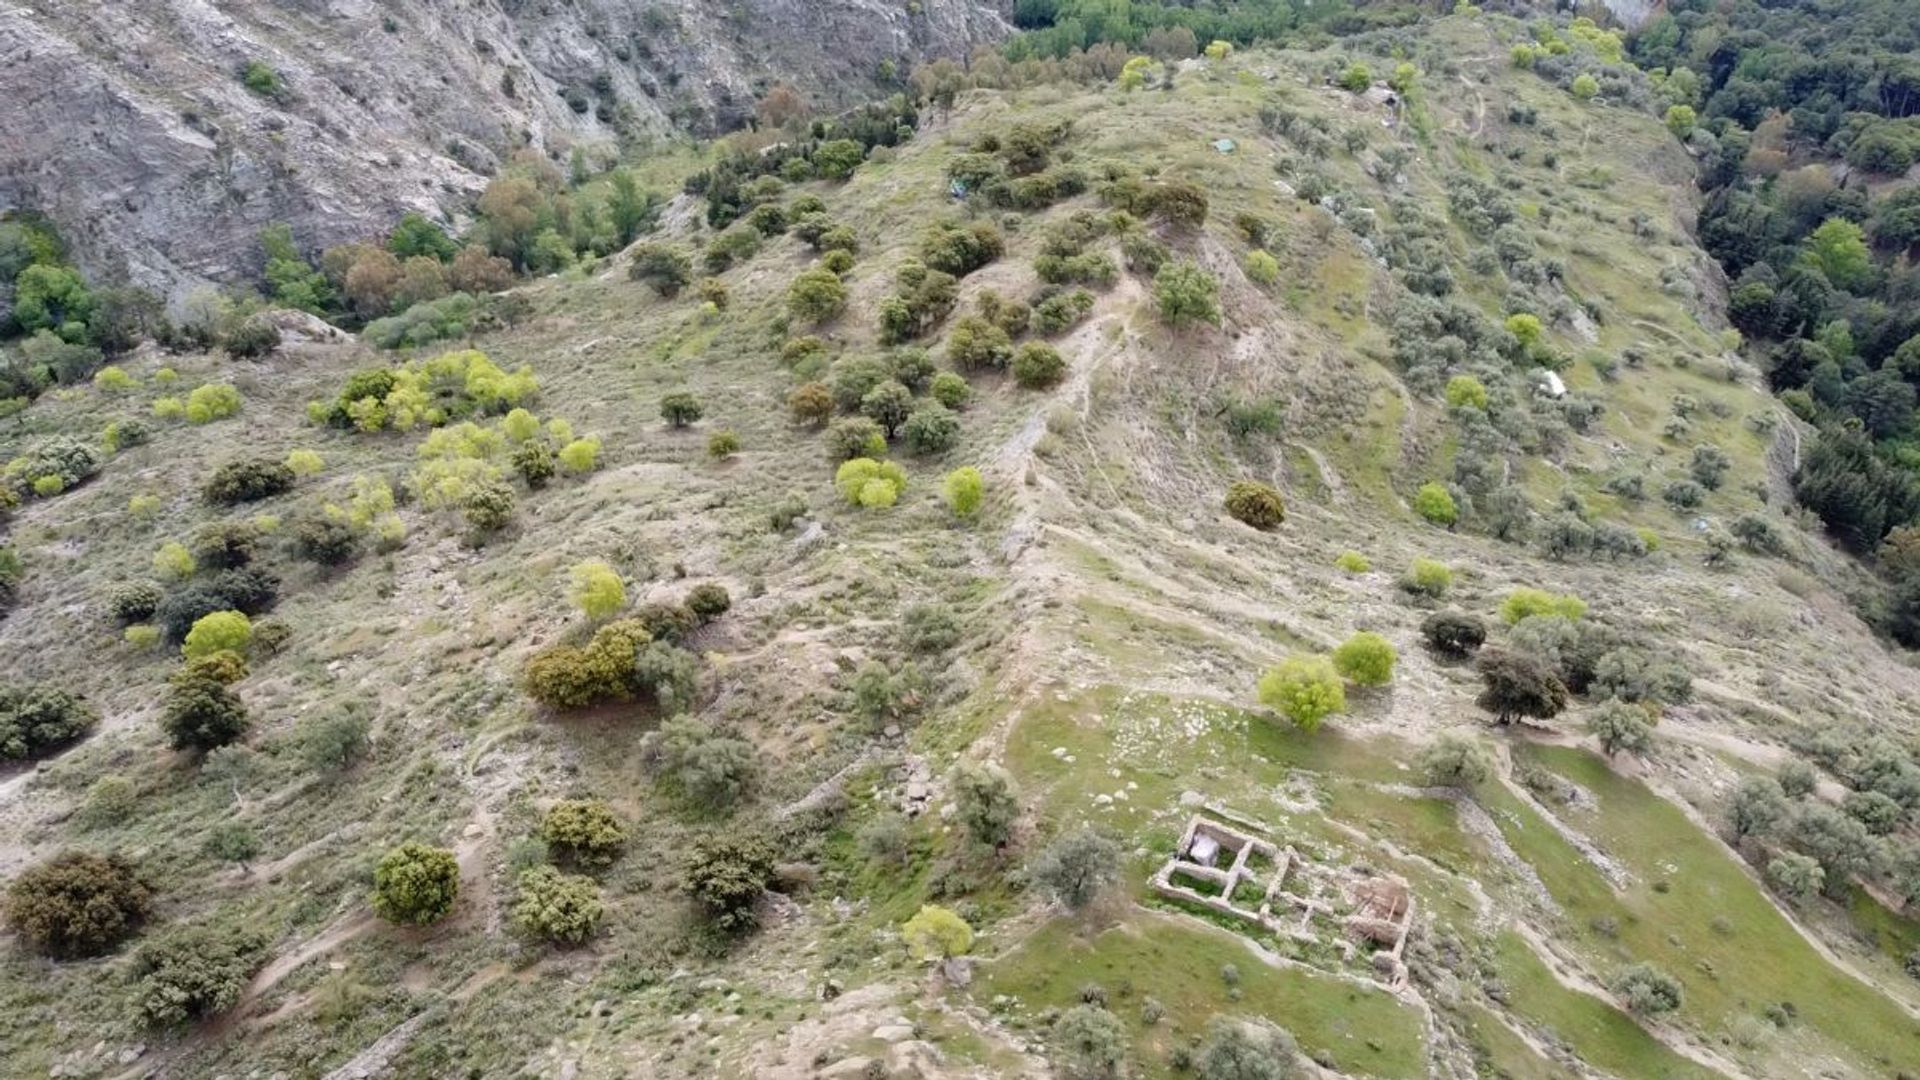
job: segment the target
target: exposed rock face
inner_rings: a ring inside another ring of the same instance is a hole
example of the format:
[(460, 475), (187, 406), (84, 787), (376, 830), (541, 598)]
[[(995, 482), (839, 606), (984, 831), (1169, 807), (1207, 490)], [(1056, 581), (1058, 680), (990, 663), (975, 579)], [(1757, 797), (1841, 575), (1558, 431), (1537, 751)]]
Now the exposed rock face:
[[(257, 232), (285, 220), (303, 246), (314, 248), (363, 237), (414, 209), (445, 219), (467, 201), (503, 157), (525, 144), (562, 158), (574, 144), (611, 146), (683, 129), (707, 134), (741, 124), (771, 81), (792, 81), (825, 107), (870, 97), (884, 61), (903, 71), (925, 55), (957, 55), (1007, 33), (1001, 0), (875, 0), (146, 0), (106, 3), (63, 0), (0, 1), (0, 206), (40, 209), (59, 224), (90, 271), (171, 290), (195, 280), (232, 278), (258, 269)], [(252, 60), (269, 65), (285, 82), (280, 96), (249, 90), (240, 75)]]

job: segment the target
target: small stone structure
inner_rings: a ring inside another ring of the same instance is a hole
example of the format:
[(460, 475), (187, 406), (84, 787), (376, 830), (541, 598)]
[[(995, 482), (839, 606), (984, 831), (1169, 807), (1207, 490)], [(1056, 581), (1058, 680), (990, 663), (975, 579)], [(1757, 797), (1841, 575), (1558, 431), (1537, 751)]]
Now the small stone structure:
[(1319, 867), (1290, 847), (1279, 846), (1213, 816), (1194, 814), (1170, 858), (1151, 879), (1150, 887), (1160, 895), (1210, 909), (1305, 943), (1317, 943), (1330, 936), (1350, 962), (1364, 949), (1369, 950), (1371, 968), (1389, 990), (1402, 989), (1408, 978), (1402, 954), (1417, 906), (1407, 882), (1399, 877), (1376, 875), (1354, 867)]

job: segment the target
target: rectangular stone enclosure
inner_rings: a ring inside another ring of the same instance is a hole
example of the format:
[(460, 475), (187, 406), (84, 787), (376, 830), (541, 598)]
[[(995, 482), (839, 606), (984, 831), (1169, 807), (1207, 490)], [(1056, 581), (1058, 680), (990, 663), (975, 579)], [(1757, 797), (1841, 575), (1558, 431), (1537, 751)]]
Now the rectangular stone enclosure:
[(1168, 861), (1158, 871), (1149, 884), (1157, 894), (1215, 911), (1306, 943), (1333, 942), (1350, 962), (1366, 949), (1373, 974), (1388, 989), (1402, 989), (1407, 978), (1403, 954), (1417, 905), (1405, 879), (1381, 874), (1350, 866), (1329, 867), (1312, 863), (1290, 846), (1280, 846), (1223, 820), (1225, 812), (1193, 815)]

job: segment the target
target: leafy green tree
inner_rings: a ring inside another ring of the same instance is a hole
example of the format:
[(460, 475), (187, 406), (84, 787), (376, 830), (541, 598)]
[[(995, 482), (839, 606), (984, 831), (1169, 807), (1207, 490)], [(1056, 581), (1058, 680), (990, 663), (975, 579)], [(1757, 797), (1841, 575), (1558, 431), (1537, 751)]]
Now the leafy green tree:
[(189, 664), (171, 678), (162, 713), (162, 726), (175, 750), (208, 751), (234, 742), (243, 737), (251, 723), (243, 704), (218, 674)]
[(1779, 784), (1770, 777), (1748, 777), (1737, 784), (1729, 803), (1728, 814), (1730, 826), (1735, 839), (1764, 838), (1773, 834), (1788, 817), (1790, 806)]
[(409, 841), (391, 850), (381, 858), (375, 869), (372, 907), (381, 918), (396, 924), (426, 925), (436, 922), (451, 912), (459, 892), (459, 867), (453, 851)]
[(620, 246), (627, 246), (642, 232), (652, 227), (659, 214), (659, 198), (651, 193), (642, 191), (633, 173), (625, 168), (617, 168), (608, 173), (609, 191), (606, 204), (610, 223)]
[(1583, 73), (1574, 78), (1570, 86), (1570, 92), (1578, 99), (1582, 101), (1592, 100), (1598, 93), (1600, 88), (1597, 80), (1591, 74)]
[(1868, 283), (1873, 273), (1871, 254), (1859, 225), (1844, 218), (1834, 217), (1826, 220), (1807, 237), (1802, 251), (1808, 263), (1820, 270), (1835, 287), (1849, 291), (1857, 291)]
[(598, 927), (604, 912), (598, 885), (589, 877), (563, 874), (552, 866), (536, 866), (523, 871), (518, 878), (516, 899), (512, 911), (515, 926), (524, 934), (560, 944), (577, 945), (587, 940)]
[(1125, 1062), (1130, 1041), (1125, 1028), (1113, 1014), (1098, 1004), (1080, 1004), (1069, 1010), (1054, 1023), (1051, 1035), (1054, 1051), (1052, 1057), (1056, 1072), (1063, 1080), (1118, 1080), (1125, 1075)]
[(1421, 625), (1421, 632), (1429, 647), (1442, 655), (1458, 659), (1472, 655), (1484, 643), (1486, 636), (1486, 624), (1478, 615), (1449, 610), (1435, 612), (1424, 619)]
[(1486, 410), (1489, 400), (1487, 388), (1479, 379), (1471, 375), (1461, 374), (1451, 377), (1446, 385), (1444, 393), (1445, 400), (1450, 408), (1473, 408)]
[(1645, 755), (1653, 746), (1653, 726), (1648, 711), (1642, 707), (1617, 700), (1608, 700), (1588, 716), (1587, 729), (1598, 741), (1604, 753), (1611, 757), (1623, 752), (1638, 755)]
[(333, 287), (324, 274), (314, 268), (299, 252), (294, 242), (290, 227), (284, 223), (277, 223), (262, 230), (260, 241), (265, 257), (265, 274), (274, 302), (282, 306), (322, 315), (335, 299)]
[(1155, 307), (1162, 321), (1177, 330), (1196, 322), (1214, 324), (1220, 321), (1218, 302), (1218, 283), (1214, 277), (1191, 261), (1181, 260), (1163, 265), (1154, 277), (1153, 294)]
[(1812, 858), (1792, 852), (1784, 852), (1768, 861), (1766, 868), (1766, 880), (1781, 895), (1793, 903), (1805, 903), (1819, 894), (1824, 887), (1825, 875), (1820, 863)]
[(1249, 252), (1243, 261), (1243, 269), (1249, 279), (1261, 286), (1271, 286), (1277, 283), (1280, 273), (1280, 265), (1273, 255), (1261, 249), (1256, 249)]
[(660, 416), (675, 428), (684, 428), (698, 421), (704, 414), (704, 408), (695, 396), (686, 392), (676, 392), (665, 395), (660, 401)]
[(1697, 122), (1697, 112), (1690, 106), (1683, 104), (1674, 104), (1667, 107), (1664, 116), (1664, 122), (1670, 131), (1677, 137), (1684, 140), (1691, 134)]
[(389, 236), (387, 248), (390, 253), (402, 260), (418, 257), (429, 257), (440, 262), (448, 262), (457, 254), (458, 248), (445, 231), (418, 212), (410, 212), (404, 215)]
[(889, 379), (875, 386), (861, 398), (860, 411), (880, 425), (888, 439), (892, 439), (911, 414), (913, 407), (913, 393), (900, 382)]
[(1257, 689), (1260, 703), (1277, 711), (1296, 726), (1310, 733), (1316, 730), (1327, 716), (1344, 711), (1346, 704), (1344, 687), (1332, 661), (1323, 656), (1294, 656), (1268, 669), (1260, 678)]
[(775, 858), (772, 848), (760, 837), (735, 830), (707, 836), (693, 843), (683, 873), (683, 885), (696, 907), (709, 924), (722, 934), (741, 934), (759, 927), (756, 905), (773, 877)]
[(1028, 876), (1073, 912), (1083, 910), (1120, 876), (1122, 851), (1116, 842), (1090, 829), (1082, 829), (1058, 838), (1039, 857), (1030, 869)]
[(8, 887), (4, 912), (8, 923), (23, 943), (36, 951), (60, 960), (102, 955), (131, 935), (150, 913), (154, 891), (130, 861), (116, 853), (103, 855), (67, 850), (20, 873)]
[(1486, 781), (1492, 774), (1492, 764), (1487, 754), (1477, 741), (1448, 733), (1423, 749), (1417, 757), (1417, 767), (1427, 784), (1469, 790)]
[(843, 181), (849, 178), (865, 158), (865, 151), (859, 143), (851, 139), (837, 139), (824, 142), (814, 149), (811, 158), (816, 172), (823, 179)]
[(836, 317), (846, 308), (848, 291), (840, 276), (825, 268), (816, 268), (804, 271), (795, 278), (789, 288), (787, 296), (787, 308), (792, 317), (799, 322), (817, 324), (826, 322)]
[(1807, 762), (1796, 757), (1784, 762), (1774, 776), (1783, 793), (1790, 799), (1798, 799), (1814, 793), (1818, 786), (1818, 772)]
[(1021, 346), (1015, 353), (1011, 362), (1010, 370), (1015, 380), (1021, 387), (1029, 389), (1045, 389), (1054, 386), (1065, 376), (1067, 363), (1056, 348), (1041, 342), (1030, 342)]
[(1011, 775), (995, 764), (967, 762), (958, 767), (953, 778), (953, 792), (959, 821), (977, 843), (998, 848), (1010, 840), (1013, 825), (1018, 816), (1019, 807)]
[(936, 399), (920, 405), (907, 418), (902, 428), (903, 441), (913, 453), (924, 455), (944, 453), (957, 443), (960, 435), (960, 421), (953, 411)]
[(1397, 655), (1392, 645), (1378, 633), (1362, 631), (1351, 636), (1332, 652), (1332, 661), (1337, 671), (1344, 677), (1361, 686), (1379, 686), (1391, 681)]
[(1299, 1052), (1291, 1036), (1268, 1022), (1217, 1016), (1210, 1024), (1206, 1038), (1195, 1055), (1195, 1075), (1201, 1080), (1295, 1080), (1302, 1075)]
[(1445, 594), (1452, 584), (1453, 576), (1451, 569), (1436, 560), (1424, 558), (1414, 558), (1399, 583), (1403, 590), (1416, 595), (1436, 598)]
[(1372, 76), (1366, 65), (1357, 62), (1350, 65), (1343, 71), (1338, 80), (1338, 85), (1352, 93), (1362, 93), (1372, 86)]
[(645, 756), (693, 806), (719, 811), (737, 803), (753, 784), (758, 773), (756, 751), (750, 742), (719, 730), (698, 717), (678, 716), (668, 721), (642, 745)]
[(45, 329), (54, 332), (71, 344), (80, 344), (85, 334), (87, 324), (94, 312), (95, 298), (78, 271), (67, 267), (45, 264), (34, 264), (21, 271), (14, 280), (13, 319), (26, 334)]
[(969, 315), (957, 321), (948, 339), (946, 355), (952, 365), (963, 372), (1005, 367), (1012, 354), (1011, 340), (1004, 329), (978, 316)]
[(1500, 724), (1510, 724), (1521, 718), (1550, 719), (1565, 708), (1569, 699), (1567, 688), (1556, 674), (1534, 657), (1521, 653), (1489, 649), (1479, 655), (1477, 666), (1484, 686), (1476, 701), (1479, 706), (1494, 715)]
[(629, 268), (629, 279), (647, 284), (660, 297), (672, 299), (691, 281), (692, 263), (688, 255), (679, 249), (660, 244), (646, 244), (634, 251)]

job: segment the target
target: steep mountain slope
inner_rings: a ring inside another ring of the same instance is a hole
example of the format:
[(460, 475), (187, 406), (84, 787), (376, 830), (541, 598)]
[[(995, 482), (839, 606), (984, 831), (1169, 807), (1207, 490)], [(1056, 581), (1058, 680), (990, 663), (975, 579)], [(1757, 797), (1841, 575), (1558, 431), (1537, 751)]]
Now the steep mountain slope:
[[(1920, 1070), (1919, 995), (1900, 963), (1920, 924), (1861, 890), (1787, 906), (1722, 838), (1727, 792), (1822, 735), (1915, 736), (1920, 676), (1877, 643), (1839, 594), (1859, 574), (1779, 499), (1799, 433), (1720, 334), (1722, 282), (1692, 239), (1692, 162), (1654, 116), (1577, 98), (1505, 60), (1525, 26), (1460, 15), (1414, 31), (1174, 65), (1137, 90), (1063, 79), (967, 90), (845, 181), (788, 184), (773, 202), (815, 198), (857, 237), (845, 310), (816, 329), (789, 309), (790, 284), (828, 259), (788, 234), (720, 273), (726, 305), (654, 294), (618, 258), (518, 287), (524, 315), (462, 342), (539, 379), (531, 410), (603, 441), (599, 461), (516, 493), (512, 524), (475, 547), (453, 513), (401, 502), (405, 537), (330, 570), (280, 550), (302, 514), (415, 474), (433, 435), (313, 424), (353, 373), (398, 361), (355, 340), (297, 340), (261, 363), (146, 350), (125, 365), (133, 384), (49, 392), (0, 435), (0, 458), (140, 415), (186, 386), (231, 381), (241, 412), (204, 425), (165, 422), (83, 484), (22, 506), (10, 534), (28, 566), (17, 609), (0, 626), (15, 678), (83, 689), (103, 718), (86, 742), (0, 785), (0, 874), (73, 847), (135, 856), (159, 897), (141, 939), (100, 959), (51, 962), (14, 943), (0, 960), (0, 1042), (15, 1072), (83, 1076), (999, 1077), (1057, 1075), (1071, 1054), (1054, 1021), (1086, 1000), (1109, 1006), (1133, 1076), (1177, 1076), (1216, 1016), (1255, 1016), (1287, 1028), (1327, 1075), (1358, 1077), (1865, 1077)], [(994, 226), (1005, 251), (960, 279), (957, 309), (920, 341), (950, 370), (963, 315), (1045, 293), (1038, 265), (1077, 246), (1093, 300), (1084, 318), (1050, 336), (1068, 370), (1044, 390), (976, 369), (956, 446), (923, 456), (893, 444), (907, 487), (892, 506), (849, 505), (823, 435), (790, 419), (788, 392), (834, 369), (790, 342), (814, 333), (842, 376), (886, 348), (879, 318), (934, 221)], [(167, 749), (159, 718), (177, 655), (127, 645), (103, 610), (114, 585), (150, 576), (160, 544), (263, 514), (274, 518), (256, 561), (285, 579), (274, 617), (292, 632), (235, 686), (255, 722), (243, 745), (201, 758)], [(1607, 708), (1594, 692), (1535, 726), (1491, 727), (1474, 667), (1425, 648), (1422, 621), (1447, 607), (1484, 616), (1494, 647), (1556, 649), (1497, 613), (1524, 586), (1575, 594), (1645, 669), (1670, 660), (1691, 673), (1691, 693), (1669, 693), (1646, 754), (1597, 755), (1584, 723)], [(1339, 935), (1270, 932), (1154, 895), (1147, 883), (1202, 805), (1325, 866), (1399, 875), (1418, 904), (1402, 983)], [(723, 735), (696, 776), (659, 737), (688, 732), (648, 700), (553, 713), (525, 696), (527, 659), (591, 629), (568, 605), (571, 566), (603, 559), (628, 580), (631, 610), (723, 583), (733, 607), (683, 639), (702, 670), (691, 713)], [(627, 851), (595, 874), (607, 916), (588, 943), (561, 949), (513, 932), (521, 872), (558, 858), (537, 837), (554, 801), (605, 798), (629, 828)], [(151, 1029), (138, 1021), (140, 947), (191, 924), (268, 939), (236, 998), (201, 1022)], [(1346, 689), (1347, 708), (1305, 732), (1255, 702), (1261, 669), (1364, 631), (1381, 633), (1399, 654), (1388, 685)], [(754, 935), (717, 939), (688, 900), (687, 865), (711, 837), (768, 837), (780, 863)], [(368, 909), (375, 862), (408, 839), (453, 852), (461, 890), (451, 915), (430, 927), (389, 926)], [(1121, 885), (1084, 913), (1066, 914), (1021, 873), (1050, 842), (1090, 824), (1121, 842)], [(1088, 189), (1021, 210), (956, 196), (949, 178), (1037, 146), (1055, 183), (1078, 172)], [(1169, 329), (1150, 273), (1119, 271), (1146, 237), (1216, 278), (1221, 322)], [(305, 449), (322, 460), (288, 492), (230, 510), (198, 495), (219, 464)], [(955, 766), (1000, 763), (1017, 786), (1019, 812), (1001, 849), (971, 840)], [(954, 909), (976, 931), (973, 966), (928, 964), (902, 946), (901, 925), (928, 902)], [(314, 764), (313, 723), (350, 706), (372, 717), (371, 752), (345, 770)], [(1667, 1015), (1632, 1016), (1610, 985), (1641, 961), (1676, 977), (1685, 998)], [(1221, 511), (1230, 485), (1251, 479), (1282, 493), (1286, 520), (1261, 532)], [(1423, 753), (1451, 735), (1481, 747), (1492, 767), (1481, 783), (1441, 784)], [(944, 472), (968, 464), (986, 477), (979, 519), (957, 521), (937, 497)], [(713, 238), (684, 196), (645, 243), (693, 251)], [(1171, 221), (1149, 196), (1189, 181), (1206, 193), (1204, 222)], [(1708, 443), (1726, 462), (1712, 489), (1664, 501)], [(1380, 73), (1415, 64), (1399, 88), (1331, 85), (1358, 61)], [(260, 850), (234, 861), (207, 840), (232, 821), (250, 826)], [(690, 429), (657, 418), (677, 391), (705, 406)], [(1451, 567), (1450, 586), (1402, 584), (1419, 558)], [(1726, 538), (1747, 517), (1768, 525), (1768, 552)], [(1448, 486), (1459, 520), (1436, 522), (1426, 484)], [(741, 781), (724, 799), (690, 797), (712, 774)], [(1117, 204), (1136, 205), (1143, 222), (1113, 230)]]
[[(89, 269), (165, 290), (200, 279), (231, 281), (254, 272), (255, 237), (268, 224), (285, 221), (312, 250), (361, 237), (413, 209), (441, 218), (459, 211), (512, 149), (531, 144), (563, 161), (575, 145), (601, 156), (678, 131), (713, 132), (741, 125), (773, 82), (788, 80), (825, 107), (865, 99), (883, 84), (883, 64), (902, 72), (923, 57), (961, 54), (1006, 32), (995, 5), (977, 0), (930, 0), (908, 8), (879, 0), (619, 3), (376, 3), (365, 0), (227, 4), (166, 0), (139, 4), (23, 3), (0, 10), (0, 98), (10, 103), (0, 138), (0, 207), (37, 209), (65, 225)], [(249, 64), (260, 65), (253, 89), (244, 79)]]

